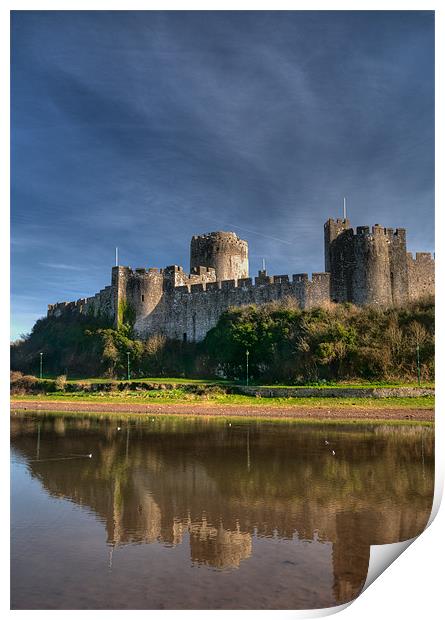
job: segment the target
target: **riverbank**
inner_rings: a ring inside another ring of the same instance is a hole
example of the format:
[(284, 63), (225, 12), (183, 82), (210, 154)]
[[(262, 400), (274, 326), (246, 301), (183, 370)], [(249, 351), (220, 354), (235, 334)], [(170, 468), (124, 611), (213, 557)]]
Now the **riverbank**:
[(269, 399), (269, 403), (281, 399), (295, 398), (299, 399), (312, 398), (360, 399), (364, 398), (383, 399), (395, 398), (400, 399), (426, 397), (434, 397), (435, 391), (434, 382), (420, 384), (415, 383), (359, 382), (324, 384), (290, 385), (245, 385), (224, 380), (169, 378), (148, 378), (121, 380), (115, 380), (100, 378), (72, 379), (68, 380), (64, 377), (38, 379), (34, 376), (28, 376), (12, 371), (10, 381), (11, 395), (16, 397), (56, 395), (68, 398), (82, 396), (89, 398), (96, 395), (107, 395), (127, 398), (140, 395), (144, 398), (187, 400), (198, 398), (212, 399), (219, 397), (232, 399), (239, 396)]
[(11, 411), (49, 411), (93, 413), (113, 413), (120, 414), (127, 413), (144, 414), (209, 416), (306, 419), (321, 420), (374, 420), (434, 422), (434, 398), (403, 399), (360, 399), (360, 402), (351, 402), (352, 399), (285, 399), (277, 399), (272, 404), (270, 399), (244, 397), (246, 402), (242, 402), (242, 397), (238, 397), (237, 402), (200, 401), (178, 402), (140, 402), (136, 397), (130, 403), (128, 398), (73, 398), (68, 398), (50, 396), (42, 397), (25, 397), (13, 398), (11, 402)]

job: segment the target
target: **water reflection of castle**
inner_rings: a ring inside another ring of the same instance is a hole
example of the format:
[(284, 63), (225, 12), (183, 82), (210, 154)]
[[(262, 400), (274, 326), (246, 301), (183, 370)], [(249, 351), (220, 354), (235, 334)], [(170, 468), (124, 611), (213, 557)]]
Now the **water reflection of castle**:
[(253, 546), (255, 537), (297, 538), (301, 540), (314, 540), (332, 547), (333, 598), (338, 603), (349, 600), (358, 594), (367, 574), (370, 544), (383, 544), (408, 539), (421, 532), (428, 520), (433, 491), (433, 433), (417, 427), (403, 429), (347, 432), (332, 429), (329, 436), (336, 445), (336, 459), (324, 447), (325, 430), (319, 429), (306, 433), (281, 427), (272, 433), (262, 432), (261, 427), (229, 429), (223, 425), (210, 426), (204, 422), (170, 428), (157, 421), (150, 427), (128, 427), (117, 433), (115, 424), (99, 426), (91, 420), (68, 422), (57, 418), (42, 421), (39, 434), (40, 458), (59, 454), (93, 452), (94, 459), (60, 461), (56, 468), (53, 462), (36, 461), (36, 430), (34, 422), (11, 421), (13, 446), (28, 460), (30, 470), (51, 494), (64, 497), (91, 508), (105, 524), (109, 546), (143, 543), (159, 543), (169, 546), (189, 541), (192, 562), (221, 569), (237, 567), (254, 553)]
[[(200, 520), (193, 520), (190, 513), (182, 520), (177, 517), (173, 517), (171, 523), (166, 523), (162, 516), (162, 512), (152, 495), (147, 494), (140, 498), (136, 510), (134, 504), (129, 506), (122, 506), (119, 501), (113, 501), (113, 512), (107, 516), (106, 526), (107, 532), (107, 543), (115, 546), (133, 543), (149, 543), (161, 542), (171, 545), (182, 544), (185, 533), (189, 535), (191, 558), (193, 562), (205, 564), (219, 568), (226, 568), (239, 566), (240, 562), (251, 555), (252, 549), (252, 537), (250, 533), (241, 531), (239, 524), (235, 530), (226, 530), (221, 522), (216, 526), (208, 522), (204, 514)], [(116, 488), (121, 483), (116, 482)]]

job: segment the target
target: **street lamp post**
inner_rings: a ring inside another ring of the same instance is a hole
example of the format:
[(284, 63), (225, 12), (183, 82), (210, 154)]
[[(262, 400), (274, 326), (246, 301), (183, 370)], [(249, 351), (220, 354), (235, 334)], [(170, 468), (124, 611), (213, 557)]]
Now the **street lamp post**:
[(40, 352), (40, 379), (44, 378), (43, 377), (43, 352)]
[(418, 385), (420, 385), (421, 380), (420, 367), (420, 348), (418, 344), (417, 344), (416, 348), (417, 366)]
[(127, 379), (129, 382), (130, 378), (130, 352), (127, 352)]
[(249, 351), (250, 350), (246, 349), (246, 386), (250, 385), (249, 384)]

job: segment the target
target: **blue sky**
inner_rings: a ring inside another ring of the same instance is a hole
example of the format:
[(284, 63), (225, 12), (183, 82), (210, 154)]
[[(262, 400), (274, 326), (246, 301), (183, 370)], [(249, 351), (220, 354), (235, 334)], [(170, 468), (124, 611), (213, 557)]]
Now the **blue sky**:
[(434, 16), (432, 12), (170, 12), (19, 11), (12, 14), (11, 160), (12, 290), (12, 337), (29, 332), (35, 320), (46, 313), (47, 303), (90, 296), (109, 283), (115, 245), (119, 246), (121, 264), (133, 266), (189, 265), (190, 236), (214, 230), (233, 230), (249, 241), (251, 275), (255, 275), (264, 256), (271, 274), (323, 271), (323, 223), (329, 216), (341, 217), (343, 195), (347, 196), (348, 212), (353, 225), (378, 224), (408, 228), (408, 247), (414, 251), (434, 251)]

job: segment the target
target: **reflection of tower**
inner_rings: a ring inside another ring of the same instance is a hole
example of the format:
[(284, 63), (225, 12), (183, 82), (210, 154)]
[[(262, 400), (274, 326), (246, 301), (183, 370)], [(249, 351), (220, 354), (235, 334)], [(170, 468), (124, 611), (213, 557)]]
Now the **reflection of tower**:
[(246, 445), (247, 453), (247, 468), (249, 472), (250, 470), (251, 465), (250, 454), (250, 441), (249, 430), (247, 430), (247, 441)]
[(38, 460), (40, 456), (40, 432), (41, 426), (40, 422), (38, 422), (37, 427), (37, 440), (36, 455), (36, 459)]
[(346, 511), (336, 513), (336, 537), (332, 549), (332, 556), (334, 579), (333, 589), (335, 598), (338, 604), (350, 601), (358, 596), (364, 584), (367, 575), (369, 562), (370, 540), (375, 540), (373, 535), (377, 525), (378, 516), (371, 512), (355, 511)]
[(239, 523), (234, 531), (224, 529), (222, 524), (217, 528), (208, 524), (204, 515), (201, 523), (195, 523), (190, 525), (190, 548), (192, 561), (199, 563), (206, 564), (218, 568), (239, 567), (241, 561), (249, 557), (252, 552), (252, 538), (250, 534), (246, 532), (240, 532)]
[(121, 534), (123, 530), (122, 517), (122, 503), (121, 484), (120, 480), (117, 475), (114, 482), (113, 495), (113, 535), (112, 540), (113, 546), (121, 541)]
[(140, 509), (143, 524), (142, 525), (143, 532), (145, 542), (150, 543), (159, 540), (161, 532), (161, 510), (151, 495), (147, 495), (143, 499)]
[[(161, 511), (156, 502), (150, 494), (138, 497), (129, 496), (124, 503), (123, 494), (128, 493), (128, 488), (122, 488), (122, 484), (118, 476), (116, 476), (113, 491), (113, 504), (112, 525), (111, 530), (108, 530), (108, 542), (114, 546), (127, 543), (133, 540), (141, 540), (147, 543), (155, 542), (161, 538)], [(176, 532), (176, 542), (180, 542), (180, 532)]]

